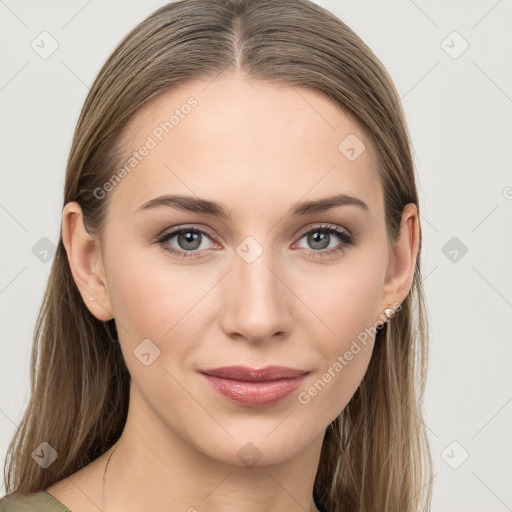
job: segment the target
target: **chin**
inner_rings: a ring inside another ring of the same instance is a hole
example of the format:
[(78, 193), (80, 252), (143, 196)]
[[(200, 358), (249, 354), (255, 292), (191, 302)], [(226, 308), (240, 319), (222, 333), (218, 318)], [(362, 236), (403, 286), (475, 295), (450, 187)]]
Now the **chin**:
[(272, 428), (266, 428), (254, 418), (254, 428), (245, 426), (237, 431), (231, 430), (232, 437), (225, 432), (216, 436), (203, 436), (196, 446), (198, 450), (211, 459), (238, 467), (266, 466), (282, 463), (294, 458), (310, 444), (315, 441), (322, 442), (325, 432), (323, 427), (318, 426), (318, 431), (307, 433), (297, 425), (291, 430), (290, 425), (284, 426), (286, 421), (279, 425), (283, 418), (269, 422), (264, 422), (265, 425), (272, 423)]

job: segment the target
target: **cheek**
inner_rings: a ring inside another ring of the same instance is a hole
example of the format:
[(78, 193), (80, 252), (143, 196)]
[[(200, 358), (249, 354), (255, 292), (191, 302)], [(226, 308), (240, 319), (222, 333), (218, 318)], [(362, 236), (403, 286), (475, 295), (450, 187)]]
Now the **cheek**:
[(324, 320), (334, 332), (315, 337), (315, 351), (318, 355), (317, 360), (321, 362), (302, 388), (297, 397), (298, 403), (304, 407), (304, 414), (311, 423), (311, 428), (320, 421), (324, 427), (332, 422), (343, 410), (349, 402), (364, 378), (373, 351), (375, 335), (374, 323), (368, 320), (374, 316), (368, 312), (368, 305), (374, 298), (372, 293), (364, 294), (357, 288), (358, 295), (350, 294), (343, 292), (326, 308)]
[[(315, 323), (315, 331), (309, 334), (314, 341), (314, 350), (322, 362), (315, 373), (304, 385), (298, 399), (312, 419), (322, 417), (325, 424), (330, 423), (345, 407), (359, 386), (366, 372), (373, 350), (375, 334), (376, 313), (381, 295), (380, 284), (383, 278), (383, 269), (378, 258), (374, 256), (372, 260), (360, 261), (353, 265), (348, 260), (338, 267), (333, 267), (328, 278), (325, 269), (315, 275), (309, 274), (303, 286), (302, 298), (321, 321)], [(311, 282), (315, 282), (315, 287), (311, 287)]]
[(329, 268), (313, 268), (297, 281), (298, 294), (310, 310), (315, 313), (319, 321), (314, 324), (321, 329), (324, 346), (323, 353), (330, 354), (343, 350), (345, 343), (356, 337), (367, 328), (374, 327), (378, 317), (377, 312), (382, 293), (381, 286), (385, 270), (378, 256), (366, 257), (361, 253), (356, 257), (349, 257), (338, 265), (334, 265)]
[[(214, 294), (209, 293), (219, 278), (206, 266), (196, 266), (171, 264), (162, 250), (143, 248), (131, 248), (123, 247), (122, 258), (118, 258), (108, 273), (109, 293), (120, 339), (125, 354), (130, 356), (143, 340), (151, 339), (160, 350), (158, 364), (170, 368), (179, 366), (179, 362), (185, 358), (187, 352), (193, 349), (194, 340), (200, 339), (207, 324), (199, 318), (204, 316), (205, 308), (213, 309), (212, 298)], [(126, 365), (131, 366), (128, 357)]]
[(195, 276), (191, 281), (191, 270), (180, 270), (178, 266), (170, 264), (157, 248), (134, 248), (124, 247), (122, 252), (123, 256), (112, 265), (108, 276), (110, 296), (115, 317), (120, 322), (127, 327), (128, 331), (145, 335), (151, 332), (156, 338), (161, 338), (186, 311), (198, 297), (200, 290), (200, 278)]

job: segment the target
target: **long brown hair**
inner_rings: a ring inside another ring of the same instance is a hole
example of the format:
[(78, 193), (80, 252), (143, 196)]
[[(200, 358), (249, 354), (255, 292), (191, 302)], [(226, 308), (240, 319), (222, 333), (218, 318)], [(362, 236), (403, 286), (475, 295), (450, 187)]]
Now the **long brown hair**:
[[(122, 154), (121, 133), (135, 112), (151, 99), (190, 79), (213, 78), (223, 71), (241, 71), (252, 78), (321, 91), (355, 119), (378, 154), (377, 176), (384, 190), (386, 230), (390, 248), (398, 235), (403, 207), (413, 202), (420, 211), (408, 132), (399, 96), (383, 65), (359, 37), (332, 13), (307, 0), (181, 0), (161, 7), (132, 30), (115, 49), (93, 83), (78, 120), (67, 165), (63, 204), (76, 200), (82, 208), (87, 231), (101, 235), (108, 200), (99, 201), (93, 192), (111, 178)], [(109, 449), (122, 433), (127, 416), (130, 378), (121, 352), (114, 320), (99, 322), (86, 307), (71, 274), (61, 234), (34, 334), (31, 362), (31, 396), (23, 418), (8, 449), (4, 470), (7, 492), (25, 494), (44, 489), (83, 467)], [(421, 410), (427, 363), (428, 329), (420, 266), (421, 232), (420, 245), (411, 290), (393, 319), (377, 332), (374, 350), (365, 376), (348, 405), (326, 430), (314, 487), (314, 498), (319, 507), (329, 512), (364, 511), (410, 512), (430, 509), (432, 462)], [(35, 463), (30, 454), (43, 442), (49, 443), (59, 455), (46, 470)]]

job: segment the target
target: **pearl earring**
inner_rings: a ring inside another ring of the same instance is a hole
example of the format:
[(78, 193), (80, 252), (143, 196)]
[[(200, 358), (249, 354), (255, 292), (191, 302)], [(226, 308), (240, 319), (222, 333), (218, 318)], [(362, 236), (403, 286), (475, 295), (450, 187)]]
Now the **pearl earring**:
[(92, 297), (90, 297), (89, 300), (91, 301), (95, 301), (96, 299)]

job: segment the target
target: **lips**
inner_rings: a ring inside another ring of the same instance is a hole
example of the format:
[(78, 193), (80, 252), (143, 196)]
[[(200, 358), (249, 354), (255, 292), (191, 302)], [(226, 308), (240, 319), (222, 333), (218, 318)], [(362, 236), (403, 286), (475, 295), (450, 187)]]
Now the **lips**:
[(216, 377), (247, 382), (259, 382), (272, 381), (284, 379), (291, 379), (306, 375), (306, 374), (310, 372), (297, 369), (280, 366), (270, 366), (259, 369), (255, 369), (243, 366), (231, 366), (227, 367), (222, 367), (211, 369), (201, 370), (202, 373)]
[(303, 380), (310, 372), (302, 370), (280, 366), (271, 366), (260, 369), (254, 369), (243, 366), (231, 366), (200, 371), (213, 390), (232, 402), (249, 407), (262, 407), (274, 404), (288, 396), (300, 386)]

